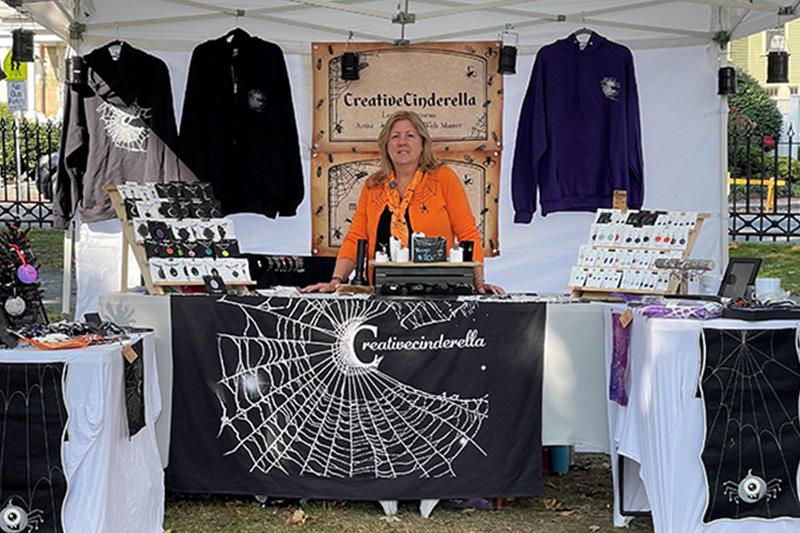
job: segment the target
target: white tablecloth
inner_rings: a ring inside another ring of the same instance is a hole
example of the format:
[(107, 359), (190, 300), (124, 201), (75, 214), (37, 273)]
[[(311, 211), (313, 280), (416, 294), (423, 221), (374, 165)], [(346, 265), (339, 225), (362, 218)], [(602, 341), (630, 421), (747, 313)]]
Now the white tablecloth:
[(155, 360), (155, 336), (149, 333), (144, 335), (145, 395), (146, 426), (132, 438), (128, 438), (127, 420), (124, 402), (124, 389), (122, 344), (118, 344), (71, 350), (45, 351), (29, 349), (0, 350), (0, 363), (33, 363), (66, 362), (67, 366), (64, 393), (67, 410), (69, 439), (63, 446), (63, 460), (68, 487), (63, 516), (66, 533), (162, 533), (164, 511), (164, 490), (163, 475), (157, 451), (154, 424), (162, 409)]
[[(734, 521), (724, 520), (703, 526), (702, 518), (707, 498), (706, 484), (700, 456), (704, 440), (703, 399), (695, 397), (699, 368), (699, 333), (702, 328), (747, 329), (798, 328), (800, 321), (787, 320), (754, 322), (724, 319), (704, 321), (637, 317), (632, 326), (627, 386), (629, 402), (626, 408), (609, 401), (609, 421), (612, 449), (640, 465), (639, 477), (625, 475), (626, 509), (651, 506), (655, 531), (660, 533), (797, 533), (800, 529), (800, 520), (781, 519), (768, 521), (753, 519)], [(606, 369), (611, 366), (611, 315), (613, 305), (607, 308)], [(621, 525), (625, 522), (618, 514), (619, 502), (615, 500), (615, 524)], [(615, 489), (618, 480), (615, 472)]]

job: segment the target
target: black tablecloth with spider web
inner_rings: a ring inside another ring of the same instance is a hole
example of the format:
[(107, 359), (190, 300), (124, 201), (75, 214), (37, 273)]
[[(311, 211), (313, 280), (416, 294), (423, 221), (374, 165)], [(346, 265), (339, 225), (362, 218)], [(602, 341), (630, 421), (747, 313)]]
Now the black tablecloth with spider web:
[(722, 519), (760, 518), (767, 519), (800, 517), (800, 502), (796, 485), (797, 471), (800, 460), (800, 423), (798, 413), (798, 392), (800, 388), (800, 366), (797, 349), (797, 333), (795, 328), (742, 330), (703, 328), (701, 337), (702, 363), (699, 390), (703, 398), (705, 413), (705, 440), (701, 455), (709, 494), (702, 522), (707, 523)]
[(61, 452), (67, 421), (67, 414), (63, 391), (63, 377), (66, 372), (64, 363), (1, 363), (0, 371), (0, 428), (0, 532), (24, 532), (63, 533), (62, 514), (67, 491), (67, 483)]
[(443, 300), (332, 298), (317, 297), (289, 298), (250, 296), (184, 296), (171, 298), (174, 374), (172, 437), (166, 480), (168, 490), (303, 498), (368, 500), (529, 496), (541, 493), (541, 407), (545, 304)]

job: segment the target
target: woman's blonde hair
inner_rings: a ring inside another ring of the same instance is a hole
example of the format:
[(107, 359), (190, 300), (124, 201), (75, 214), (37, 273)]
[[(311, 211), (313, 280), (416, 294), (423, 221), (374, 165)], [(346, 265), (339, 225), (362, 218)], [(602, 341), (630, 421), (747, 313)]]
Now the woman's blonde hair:
[(393, 127), (398, 121), (405, 120), (409, 121), (420, 136), (422, 143), (422, 152), (420, 156), (419, 166), (425, 171), (435, 171), (441, 164), (433, 153), (431, 137), (427, 127), (418, 114), (412, 111), (400, 110), (392, 114), (383, 127), (378, 137), (378, 142), (380, 153), (380, 168), (367, 179), (367, 186), (372, 187), (385, 183), (389, 178), (393, 170), (393, 165), (388, 153), (389, 136)]

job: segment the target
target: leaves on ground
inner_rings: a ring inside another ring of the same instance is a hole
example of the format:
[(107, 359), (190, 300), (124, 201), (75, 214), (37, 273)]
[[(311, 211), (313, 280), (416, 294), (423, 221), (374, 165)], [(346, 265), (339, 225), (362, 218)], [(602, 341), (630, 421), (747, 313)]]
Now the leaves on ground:
[(554, 498), (548, 498), (543, 500), (544, 505), (546, 510), (559, 512), (560, 511), (564, 511), (569, 510), (564, 507), (562, 503), (558, 501)]
[(302, 509), (298, 509), (293, 513), (287, 521), (287, 524), (292, 525), (298, 525), (302, 526), (306, 522), (307, 516)]

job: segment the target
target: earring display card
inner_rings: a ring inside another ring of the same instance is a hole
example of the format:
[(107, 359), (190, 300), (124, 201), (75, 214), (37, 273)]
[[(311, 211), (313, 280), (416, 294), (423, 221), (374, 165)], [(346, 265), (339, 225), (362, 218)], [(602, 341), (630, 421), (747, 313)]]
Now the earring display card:
[(682, 213), (661, 211), (641, 211), (631, 210), (625, 213), (614, 209), (599, 209), (589, 228), (588, 242), (579, 248), (577, 261), (570, 274), (569, 287), (575, 289), (595, 290), (606, 293), (621, 289), (634, 291), (662, 293), (677, 290), (676, 278), (667, 272), (655, 268), (655, 261), (660, 258), (688, 259), (703, 221), (709, 215), (701, 215), (695, 212)]
[(134, 216), (149, 219), (155, 219), (176, 218), (178, 217), (168, 217), (165, 211), (162, 213), (162, 200), (136, 200), (135, 202), (137, 210), (137, 214)]
[(222, 259), (225, 258), (235, 258), (241, 255), (239, 248), (238, 241), (234, 240), (222, 240), (213, 243), (215, 251), (215, 257)]
[(234, 228), (234, 224), (232, 220), (228, 219), (216, 219), (212, 221), (217, 225), (216, 230), (218, 235), (221, 240), (232, 239), (236, 239)]
[(219, 204), (214, 198), (210, 184), (189, 184), (177, 182), (137, 184), (130, 182), (124, 184), (103, 186), (109, 193), (115, 210), (123, 224), (123, 233), (126, 245), (131, 247), (138, 262), (150, 294), (164, 294), (163, 286), (204, 284), (204, 276), (215, 276), (238, 292), (247, 292), (247, 286), (252, 284), (247, 260), (242, 258), (233, 221), (222, 217), (219, 211)]
[(190, 220), (175, 220), (170, 222), (172, 233), (175, 239), (185, 243), (192, 242), (196, 240), (195, 234), (193, 230), (194, 221)]
[(127, 220), (132, 220), (136, 218), (140, 217), (139, 209), (138, 205), (138, 201), (133, 199), (125, 199), (124, 202), (124, 208)]
[(194, 204), (194, 214), (195, 218), (206, 219), (221, 218), (222, 216), (221, 207), (219, 201), (204, 201), (199, 203)]
[(184, 194), (186, 198), (198, 201), (211, 201), (214, 199), (213, 190), (210, 183), (206, 182), (195, 182), (193, 183), (187, 183), (184, 188)]
[(221, 240), (217, 230), (218, 224), (212, 220), (194, 220), (192, 228), (195, 236), (195, 240), (214, 241)]
[(167, 274), (164, 268), (166, 264), (167, 260), (160, 258), (151, 258), (149, 262), (150, 275), (154, 282), (167, 282)]
[(149, 237), (154, 240), (173, 240), (174, 238), (169, 222), (166, 220), (150, 220), (147, 222)]
[(569, 285), (576, 287), (584, 287), (588, 273), (588, 269), (575, 266), (571, 270), (570, 282)]
[(195, 282), (203, 282), (203, 276), (208, 275), (208, 270), (205, 260), (200, 260), (188, 259), (181, 262), (183, 266), (185, 276), (188, 281)]
[(221, 278), (227, 283), (234, 283), (239, 282), (245, 279), (250, 279), (249, 266), (247, 259), (221, 259), (216, 261), (216, 267)]
[(150, 235), (148, 223), (149, 222), (147, 219), (139, 218), (133, 218), (132, 222), (134, 230), (136, 242), (143, 243), (145, 239), (149, 238)]

